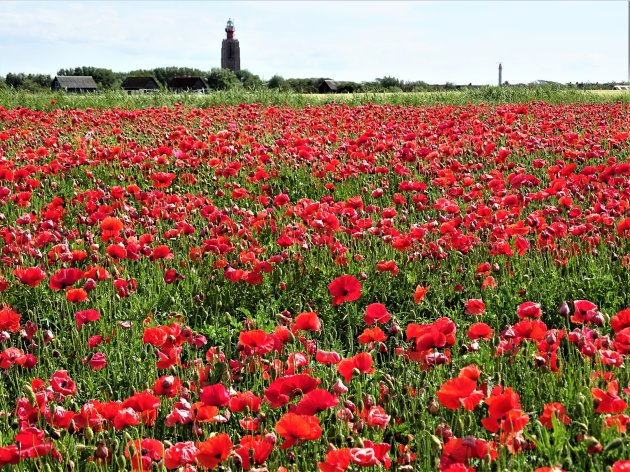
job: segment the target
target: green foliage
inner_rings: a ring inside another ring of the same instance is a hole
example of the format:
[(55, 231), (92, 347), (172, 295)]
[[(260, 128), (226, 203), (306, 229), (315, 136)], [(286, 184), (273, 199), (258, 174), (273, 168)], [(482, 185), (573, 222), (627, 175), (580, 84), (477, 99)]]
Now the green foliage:
[(209, 87), (214, 90), (230, 90), (235, 88), (240, 87), (241, 83), (239, 79), (236, 74), (232, 70), (220, 68), (213, 68), (207, 78), (207, 82)]
[(4, 80), (5, 83), (9, 88), (20, 89), (31, 92), (35, 92), (49, 90), (51, 85), (52, 79), (50, 75), (42, 74), (9, 73), (8, 73)]
[(244, 69), (236, 72), (235, 73), (241, 84), (245, 89), (250, 90), (254, 90), (262, 88), (264, 85), (262, 79), (258, 75), (254, 74), (248, 70)]
[(89, 66), (74, 67), (76, 68), (60, 69), (57, 73), (57, 75), (66, 76), (92, 76), (99, 89), (103, 89), (108, 90), (120, 85), (120, 83), (117, 83), (116, 76), (113, 71), (109, 69)]
[(281, 90), (286, 90), (288, 87), (285, 79), (282, 77), (278, 75), (274, 75), (267, 83), (267, 87), (270, 89)]
[(141, 69), (133, 70), (124, 76), (147, 76), (154, 77), (165, 89), (175, 77), (187, 76), (206, 77), (207, 73), (199, 69), (187, 67), (180, 67), (173, 66), (169, 67), (162, 67), (151, 69)]

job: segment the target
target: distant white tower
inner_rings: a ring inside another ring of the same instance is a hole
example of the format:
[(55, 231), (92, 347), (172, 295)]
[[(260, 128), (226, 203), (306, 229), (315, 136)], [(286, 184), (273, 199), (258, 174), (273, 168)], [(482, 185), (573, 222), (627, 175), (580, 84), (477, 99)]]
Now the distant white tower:
[(501, 86), (502, 84), (502, 65), (503, 64), (499, 63), (498, 70), (498, 85)]

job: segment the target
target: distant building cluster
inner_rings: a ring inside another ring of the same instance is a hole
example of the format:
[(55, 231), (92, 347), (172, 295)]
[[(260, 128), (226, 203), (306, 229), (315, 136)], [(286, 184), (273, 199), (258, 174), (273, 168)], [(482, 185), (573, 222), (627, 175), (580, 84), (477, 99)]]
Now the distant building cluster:
[[(226, 38), (222, 40), (221, 55), (221, 68), (236, 72), (240, 71), (240, 50), (239, 41), (234, 38), (235, 29), (233, 20), (229, 19), (225, 28)], [(56, 76), (52, 82), (51, 87), (52, 91), (62, 91), (70, 93), (89, 93), (97, 91), (97, 85), (92, 76)], [(174, 92), (184, 92), (205, 93), (208, 89), (208, 85), (203, 78), (196, 76), (174, 77), (168, 85), (168, 90)], [(147, 76), (129, 76), (122, 83), (121, 88), (131, 94), (156, 92), (160, 90), (160, 86), (154, 77)]]

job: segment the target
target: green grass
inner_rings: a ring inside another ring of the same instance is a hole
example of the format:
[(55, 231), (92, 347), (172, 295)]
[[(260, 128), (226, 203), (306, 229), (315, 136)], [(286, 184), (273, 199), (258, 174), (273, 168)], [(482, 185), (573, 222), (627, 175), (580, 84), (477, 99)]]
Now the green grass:
[[(555, 104), (566, 103), (594, 103), (615, 102), (630, 103), (630, 93), (601, 93), (597, 91), (586, 91), (563, 89), (554, 86), (518, 87), (501, 87), (489, 86), (481, 88), (452, 91), (396, 93), (322, 94), (303, 94), (264, 89), (256, 91), (233, 90), (212, 92), (204, 95), (192, 94), (155, 93), (140, 95), (129, 95), (121, 91), (112, 91), (86, 95), (59, 93), (31, 93), (16, 91), (0, 91), (0, 106), (9, 109), (21, 107), (37, 110), (65, 109), (108, 108), (142, 109), (152, 107), (171, 107), (179, 105), (203, 108), (215, 106), (256, 103), (294, 107), (301, 107), (331, 103), (345, 103), (352, 105), (374, 104), (381, 105), (410, 105), (414, 106), (438, 104), (448, 105), (525, 103), (532, 101), (542, 101)], [(53, 106), (51, 100), (56, 102)]]

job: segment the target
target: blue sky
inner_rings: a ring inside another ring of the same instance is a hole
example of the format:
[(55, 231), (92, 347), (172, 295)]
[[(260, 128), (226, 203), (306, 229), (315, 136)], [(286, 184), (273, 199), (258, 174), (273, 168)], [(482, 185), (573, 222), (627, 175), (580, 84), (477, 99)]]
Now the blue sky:
[(186, 66), (207, 70), (220, 65), (220, 48), (227, 19), (233, 17), (241, 50), (241, 67), (268, 79), (276, 73), (284, 77), (328, 77), (338, 80), (368, 81), (388, 75), (404, 80), (422, 80), (429, 83), (496, 84), (498, 63), (503, 62), (503, 78), (511, 83), (551, 80), (561, 82), (625, 81), (628, 75), (628, 2), (624, 0), (610, 1), (344, 1), (131, 1), (4, 1), (0, 2), (0, 76), (9, 72), (44, 73), (54, 75), (59, 69), (84, 65), (102, 67), (118, 71), (167, 66)]

